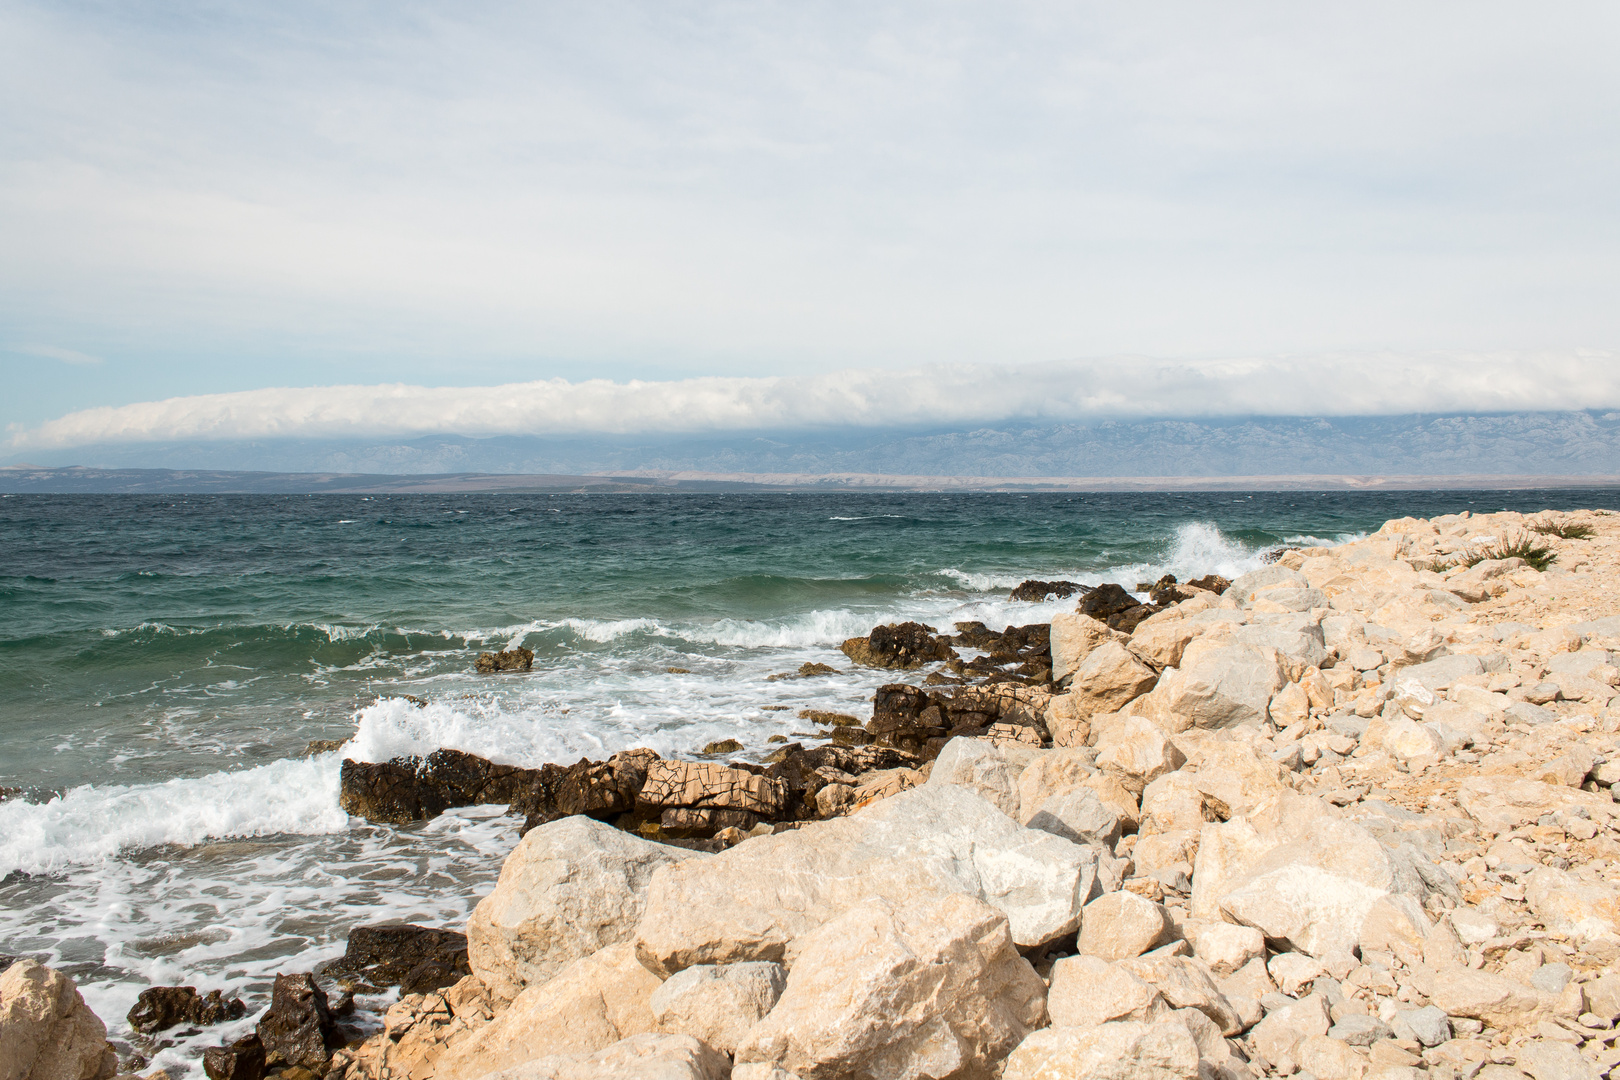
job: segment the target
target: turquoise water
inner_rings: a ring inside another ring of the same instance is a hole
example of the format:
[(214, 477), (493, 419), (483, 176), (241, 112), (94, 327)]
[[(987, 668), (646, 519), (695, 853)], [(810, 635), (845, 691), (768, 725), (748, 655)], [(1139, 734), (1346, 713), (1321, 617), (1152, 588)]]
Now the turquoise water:
[[(73, 971), (103, 1018), (118, 1019), (144, 985), (174, 980), (261, 995), (276, 970), (303, 970), (338, 951), (350, 925), (395, 917), (454, 925), (489, 886), (516, 829), (496, 808), (476, 808), (400, 829), (351, 822), (336, 806), (338, 755), (303, 756), (309, 739), (352, 738), (345, 755), (375, 760), (447, 745), (519, 764), (574, 760), (640, 744), (676, 755), (729, 736), (761, 755), (771, 735), (803, 735), (800, 707), (869, 713), (868, 697), (887, 677), (857, 670), (829, 679), (768, 681), (810, 659), (848, 669), (837, 643), (885, 620), (1039, 622), (1070, 602), (1010, 604), (1006, 591), (1026, 577), (1122, 582), (1245, 571), (1276, 544), (1334, 542), (1407, 514), (1617, 505), (1620, 492), (1583, 490), (1534, 492), (1024, 495), (815, 494), (623, 496), (5, 496), (0, 504), (0, 781), (27, 794), (0, 803), (0, 953), (36, 953)], [(533, 674), (491, 678), (471, 673), (476, 652), (518, 644), (536, 651)], [(182, 1043), (157, 1062), (194, 1069), (195, 1044)], [(409, 693), (430, 702), (419, 710), (392, 696)]]

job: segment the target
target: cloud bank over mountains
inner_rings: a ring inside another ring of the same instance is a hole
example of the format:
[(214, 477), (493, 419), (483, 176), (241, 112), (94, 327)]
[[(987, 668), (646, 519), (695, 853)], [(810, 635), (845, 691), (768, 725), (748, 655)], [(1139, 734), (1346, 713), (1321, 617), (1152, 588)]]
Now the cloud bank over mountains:
[(9, 455), (93, 445), (260, 440), (343, 440), (426, 435), (572, 437), (866, 429), (898, 431), (1026, 422), (1090, 423), (1151, 418), (1328, 417), (1571, 411), (1620, 408), (1620, 355), (1607, 350), (1542, 353), (1331, 355), (1258, 359), (1172, 360), (1126, 357), (1095, 361), (1006, 366), (957, 364), (903, 371), (849, 370), (802, 376), (706, 377), (662, 381), (546, 380), (491, 386), (350, 385), (260, 389), (80, 410), (30, 428), (13, 427)]

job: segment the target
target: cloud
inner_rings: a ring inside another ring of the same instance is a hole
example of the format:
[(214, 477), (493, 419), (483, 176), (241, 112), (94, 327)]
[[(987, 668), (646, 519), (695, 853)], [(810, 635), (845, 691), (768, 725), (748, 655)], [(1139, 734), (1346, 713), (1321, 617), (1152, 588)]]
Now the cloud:
[(1086, 421), (1136, 417), (1327, 416), (1567, 410), (1620, 407), (1620, 356), (1609, 351), (1528, 354), (1333, 355), (1193, 361), (1122, 357), (1105, 360), (1020, 366), (952, 365), (906, 371), (848, 370), (807, 376), (707, 377), (665, 381), (549, 380), (476, 387), (433, 387), (398, 384), (276, 388), (183, 397), (78, 411), (12, 435), (14, 449), (180, 440), (301, 439), (450, 434), (471, 436), (690, 433), (756, 430), (801, 431), (822, 428), (920, 428), (1031, 419)]
[(93, 366), (103, 363), (101, 358), (75, 350), (47, 345), (12, 345), (7, 351), (24, 355), (55, 360), (77, 366)]

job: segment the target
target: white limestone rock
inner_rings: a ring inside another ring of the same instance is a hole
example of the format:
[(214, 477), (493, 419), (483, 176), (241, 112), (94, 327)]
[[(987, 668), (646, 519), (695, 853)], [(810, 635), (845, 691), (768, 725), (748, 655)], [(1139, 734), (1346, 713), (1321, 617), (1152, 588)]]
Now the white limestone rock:
[(873, 897), (898, 902), (916, 895), (964, 894), (983, 900), (1007, 915), (1014, 941), (1021, 947), (1042, 943), (1076, 930), (1081, 909), (1096, 887), (1096, 852), (1048, 833), (1023, 827), (978, 795), (954, 784), (926, 784), (870, 806), (859, 813), (780, 834), (756, 838), (712, 858), (667, 864), (654, 873), (637, 933), (637, 954), (650, 969), (666, 975), (693, 965), (768, 959), (792, 967), (801, 940), (825, 923)]
[(648, 1002), (658, 1032), (691, 1035), (723, 1053), (732, 1054), (748, 1030), (773, 1009), (784, 988), (787, 974), (779, 964), (761, 961), (722, 965), (696, 965), (676, 973), (653, 992)]
[(711, 856), (648, 841), (600, 821), (573, 815), (530, 830), (504, 862), (495, 890), (476, 905), (467, 927), (469, 964), (494, 995), (509, 1001), (527, 987), (544, 983), (573, 961), (632, 938), (644, 906), (647, 887), (654, 870), (666, 864)]
[(729, 1080), (735, 1076), (725, 1055), (692, 1036), (644, 1033), (624, 1039), (592, 1053), (549, 1055), (486, 1075), (482, 1080), (601, 1080), (607, 1076), (618, 1080)]
[(735, 1053), (738, 1063), (769, 1063), (807, 1080), (852, 1076), (892, 1080), (984, 1074), (1046, 1020), (1045, 985), (1014, 946), (1005, 917), (978, 899), (960, 895), (922, 896), (898, 902), (874, 898), (853, 908), (808, 936), (775, 1009), (749, 1031)]
[(1199, 1073), (1199, 1050), (1186, 1026), (1173, 1018), (1152, 1024), (1129, 1021), (1116, 1022), (1088, 1028), (1054, 1027), (1032, 1034), (1008, 1058), (1003, 1075), (1004, 1080), (1179, 1080), (1197, 1080)]
[(105, 1025), (86, 1004), (73, 981), (68, 976), (28, 958), (12, 963), (0, 976), (0, 1076), (8, 1080), (109, 1080), (116, 1072), (116, 1054), (107, 1041)]

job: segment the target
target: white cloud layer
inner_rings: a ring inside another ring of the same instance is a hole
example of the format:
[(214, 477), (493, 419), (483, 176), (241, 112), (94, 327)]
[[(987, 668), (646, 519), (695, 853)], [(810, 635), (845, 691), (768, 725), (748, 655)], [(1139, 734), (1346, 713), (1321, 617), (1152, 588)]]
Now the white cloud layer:
[(691, 433), (754, 430), (798, 431), (833, 427), (894, 428), (972, 424), (1024, 419), (1087, 421), (1110, 418), (1255, 415), (1332, 416), (1426, 413), (1540, 411), (1620, 407), (1620, 356), (1612, 352), (1577, 351), (1539, 354), (1331, 355), (1292, 358), (1167, 361), (1139, 358), (1024, 366), (951, 365), (910, 371), (848, 370), (808, 376), (709, 377), (667, 381), (549, 380), (477, 387), (433, 387), (393, 384), (259, 389), (81, 410), (11, 435), (17, 450), (149, 441), (364, 437), (445, 434), (473, 436)]

